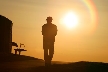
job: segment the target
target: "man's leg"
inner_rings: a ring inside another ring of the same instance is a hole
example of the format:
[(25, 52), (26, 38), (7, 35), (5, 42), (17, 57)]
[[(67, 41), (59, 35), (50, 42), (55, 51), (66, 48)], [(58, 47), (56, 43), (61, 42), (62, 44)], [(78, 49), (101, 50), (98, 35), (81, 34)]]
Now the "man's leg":
[(44, 54), (45, 66), (48, 65), (48, 60), (49, 58), (48, 53), (48, 49), (44, 49)]
[(45, 41), (43, 41), (43, 43), (44, 55), (45, 66), (48, 65), (48, 53), (47, 42)]
[(52, 60), (54, 52), (54, 43), (55, 42), (51, 43), (49, 50), (49, 54), (50, 62)]

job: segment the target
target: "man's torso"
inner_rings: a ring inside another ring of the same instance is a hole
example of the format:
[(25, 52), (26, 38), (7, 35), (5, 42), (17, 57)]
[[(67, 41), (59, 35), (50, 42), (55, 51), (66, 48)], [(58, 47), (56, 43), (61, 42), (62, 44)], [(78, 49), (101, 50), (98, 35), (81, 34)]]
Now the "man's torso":
[(49, 41), (47, 40), (51, 41), (55, 41), (55, 37), (57, 32), (57, 26), (53, 24), (44, 24), (42, 27), (43, 40), (45, 41)]

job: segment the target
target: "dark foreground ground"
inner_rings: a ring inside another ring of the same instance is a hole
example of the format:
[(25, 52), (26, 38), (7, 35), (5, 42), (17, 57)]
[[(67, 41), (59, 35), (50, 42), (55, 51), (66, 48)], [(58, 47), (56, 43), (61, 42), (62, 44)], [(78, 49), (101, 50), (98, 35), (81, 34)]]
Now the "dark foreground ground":
[(52, 65), (49, 67), (45, 67), (44, 65), (44, 61), (40, 59), (35, 58), (26, 56), (14, 56), (14, 55), (10, 57), (9, 60), (5, 58), (3, 60), (3, 56), (1, 59), (0, 64), (0, 72), (108, 72), (108, 63), (94, 62), (88, 62), (82, 61), (73, 63), (69, 63), (65, 64), (67, 63), (52, 62)]

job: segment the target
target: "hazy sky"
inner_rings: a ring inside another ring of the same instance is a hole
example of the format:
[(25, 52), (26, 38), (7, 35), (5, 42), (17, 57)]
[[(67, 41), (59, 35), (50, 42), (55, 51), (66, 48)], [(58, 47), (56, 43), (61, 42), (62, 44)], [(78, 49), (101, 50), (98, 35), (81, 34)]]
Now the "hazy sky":
[[(0, 14), (7, 17), (8, 18), (13, 21), (13, 41), (18, 43), (18, 46), (20, 43), (24, 43), (26, 47), (24, 48), (28, 50), (27, 52), (22, 52), (22, 54), (32, 56), (43, 59), (42, 37), (41, 33), (41, 29), (42, 25), (46, 23), (46, 17), (48, 16), (52, 16), (54, 20), (52, 22), (58, 26), (58, 34), (56, 37), (55, 48), (55, 52), (53, 60), (60, 61), (83, 61), (81, 60), (88, 61), (95, 61), (108, 62), (108, 28), (107, 30), (108, 24), (108, 0), (0, 0)], [(74, 11), (72, 12), (76, 13), (79, 18), (78, 25), (73, 29), (68, 29), (67, 27), (60, 23), (61, 18), (69, 11)], [(91, 23), (92, 20), (94, 20), (94, 23)], [(96, 8), (95, 10), (92, 8)], [(94, 16), (97, 15), (96, 17)], [(15, 48), (14, 46), (13, 49)]]

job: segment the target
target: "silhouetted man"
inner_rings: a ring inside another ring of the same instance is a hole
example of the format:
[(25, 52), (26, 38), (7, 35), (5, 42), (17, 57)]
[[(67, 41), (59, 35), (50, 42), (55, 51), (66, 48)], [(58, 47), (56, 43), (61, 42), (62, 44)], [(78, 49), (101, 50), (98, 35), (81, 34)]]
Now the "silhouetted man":
[(54, 51), (54, 47), (55, 37), (57, 34), (57, 26), (53, 24), (52, 23), (52, 19), (53, 21), (52, 17), (47, 17), (46, 21), (48, 22), (42, 26), (42, 30), (43, 40), (43, 44), (44, 54), (45, 66), (48, 65), (52, 64), (51, 63), (51, 61), (53, 57)]

